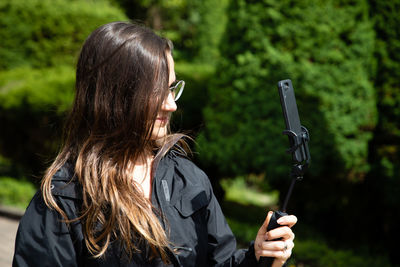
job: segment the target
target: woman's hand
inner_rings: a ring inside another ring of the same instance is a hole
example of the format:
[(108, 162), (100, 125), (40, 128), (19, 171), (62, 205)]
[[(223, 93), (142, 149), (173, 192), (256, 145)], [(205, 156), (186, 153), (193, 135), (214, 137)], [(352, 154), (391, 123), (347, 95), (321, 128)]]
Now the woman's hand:
[[(278, 267), (282, 266), (291, 255), (294, 245), (293, 241), (295, 236), (291, 228), (293, 226), (296, 224), (297, 220), (296, 216), (292, 215), (284, 216), (278, 219), (278, 224), (282, 225), (282, 226), (267, 232), (267, 227), (273, 213), (271, 210), (268, 214), (266, 219), (261, 227), (258, 232), (254, 243), (255, 255), (258, 262), (261, 256), (266, 257), (271, 257), (275, 258), (272, 267)], [(280, 238), (282, 240), (274, 241), (269, 241)]]

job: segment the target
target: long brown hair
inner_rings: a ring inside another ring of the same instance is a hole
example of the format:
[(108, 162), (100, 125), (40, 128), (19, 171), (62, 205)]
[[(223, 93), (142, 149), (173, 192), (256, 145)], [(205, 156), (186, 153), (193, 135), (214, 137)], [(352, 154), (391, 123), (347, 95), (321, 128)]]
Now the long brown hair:
[[(83, 201), (80, 218), (87, 248), (96, 257), (102, 256), (112, 240), (119, 239), (128, 255), (140, 251), (140, 244), (145, 240), (150, 247), (154, 256), (160, 256), (164, 261), (168, 261), (167, 252), (169, 244), (166, 234), (155, 214), (150, 202), (144, 196), (128, 174), (135, 163), (139, 161), (146, 151), (154, 151), (155, 147), (164, 154), (179, 136), (169, 135), (161, 148), (150, 138), (158, 111), (168, 94), (169, 70), (167, 55), (173, 49), (170, 41), (155, 34), (152, 30), (140, 25), (123, 22), (113, 22), (100, 27), (91, 34), (83, 45), (77, 65), (76, 80), (76, 94), (71, 112), (66, 124), (62, 149), (44, 176), (41, 187), (46, 204), (63, 215), (67, 222), (71, 221), (58, 206), (51, 193), (51, 181), (53, 176), (67, 161), (75, 163), (75, 174), (83, 189)], [(157, 153), (155, 161), (160, 158), (163, 154)]]

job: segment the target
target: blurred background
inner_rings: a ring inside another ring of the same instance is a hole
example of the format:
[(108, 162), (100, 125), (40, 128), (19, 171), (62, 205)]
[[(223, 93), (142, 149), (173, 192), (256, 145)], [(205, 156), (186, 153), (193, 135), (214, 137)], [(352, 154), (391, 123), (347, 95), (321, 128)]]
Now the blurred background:
[(302, 124), (310, 131), (311, 167), (302, 181), (297, 184), (287, 212), (298, 216), (299, 221), (294, 230), (296, 234), (295, 247), (289, 266), (400, 266), (397, 249), (399, 237), (400, 169), (400, 0), (262, 0), (13, 0), (0, 0), (0, 205), (25, 209), (38, 186), (43, 172), (58, 152), (64, 119), (71, 105), (74, 93), (74, 70), (80, 48), (86, 37), (98, 26), (116, 20), (140, 21), (174, 42), (177, 78), (186, 80), (186, 88), (173, 119), (173, 130), (187, 133), (195, 138), (193, 159), (209, 176), (230, 225), (237, 237), (239, 246), (244, 247), (253, 239), (268, 210), (278, 208), (287, 191), (290, 180), (291, 158), (285, 151), (289, 144), (282, 132), (284, 125), (277, 88), (277, 81), (290, 78), (293, 83)]

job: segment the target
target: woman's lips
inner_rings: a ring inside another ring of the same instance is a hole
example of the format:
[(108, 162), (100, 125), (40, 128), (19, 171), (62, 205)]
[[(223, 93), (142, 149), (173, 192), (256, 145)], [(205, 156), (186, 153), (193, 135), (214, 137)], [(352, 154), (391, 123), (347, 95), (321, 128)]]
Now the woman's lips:
[(168, 117), (157, 117), (157, 119), (156, 120), (162, 123), (167, 123), (169, 119)]

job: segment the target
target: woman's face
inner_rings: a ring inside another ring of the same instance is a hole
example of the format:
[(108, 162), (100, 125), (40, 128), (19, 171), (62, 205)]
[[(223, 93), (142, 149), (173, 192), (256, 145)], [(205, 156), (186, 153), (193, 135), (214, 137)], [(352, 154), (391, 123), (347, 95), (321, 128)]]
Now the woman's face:
[[(169, 93), (167, 97), (163, 102), (160, 111), (158, 112), (151, 137), (152, 141), (166, 136), (168, 132), (168, 126), (171, 115), (177, 108), (177, 106), (174, 100), (172, 93)], [(169, 87), (176, 79), (174, 68), (174, 62), (171, 53), (167, 51), (167, 57), (170, 74), (169, 72)]]

